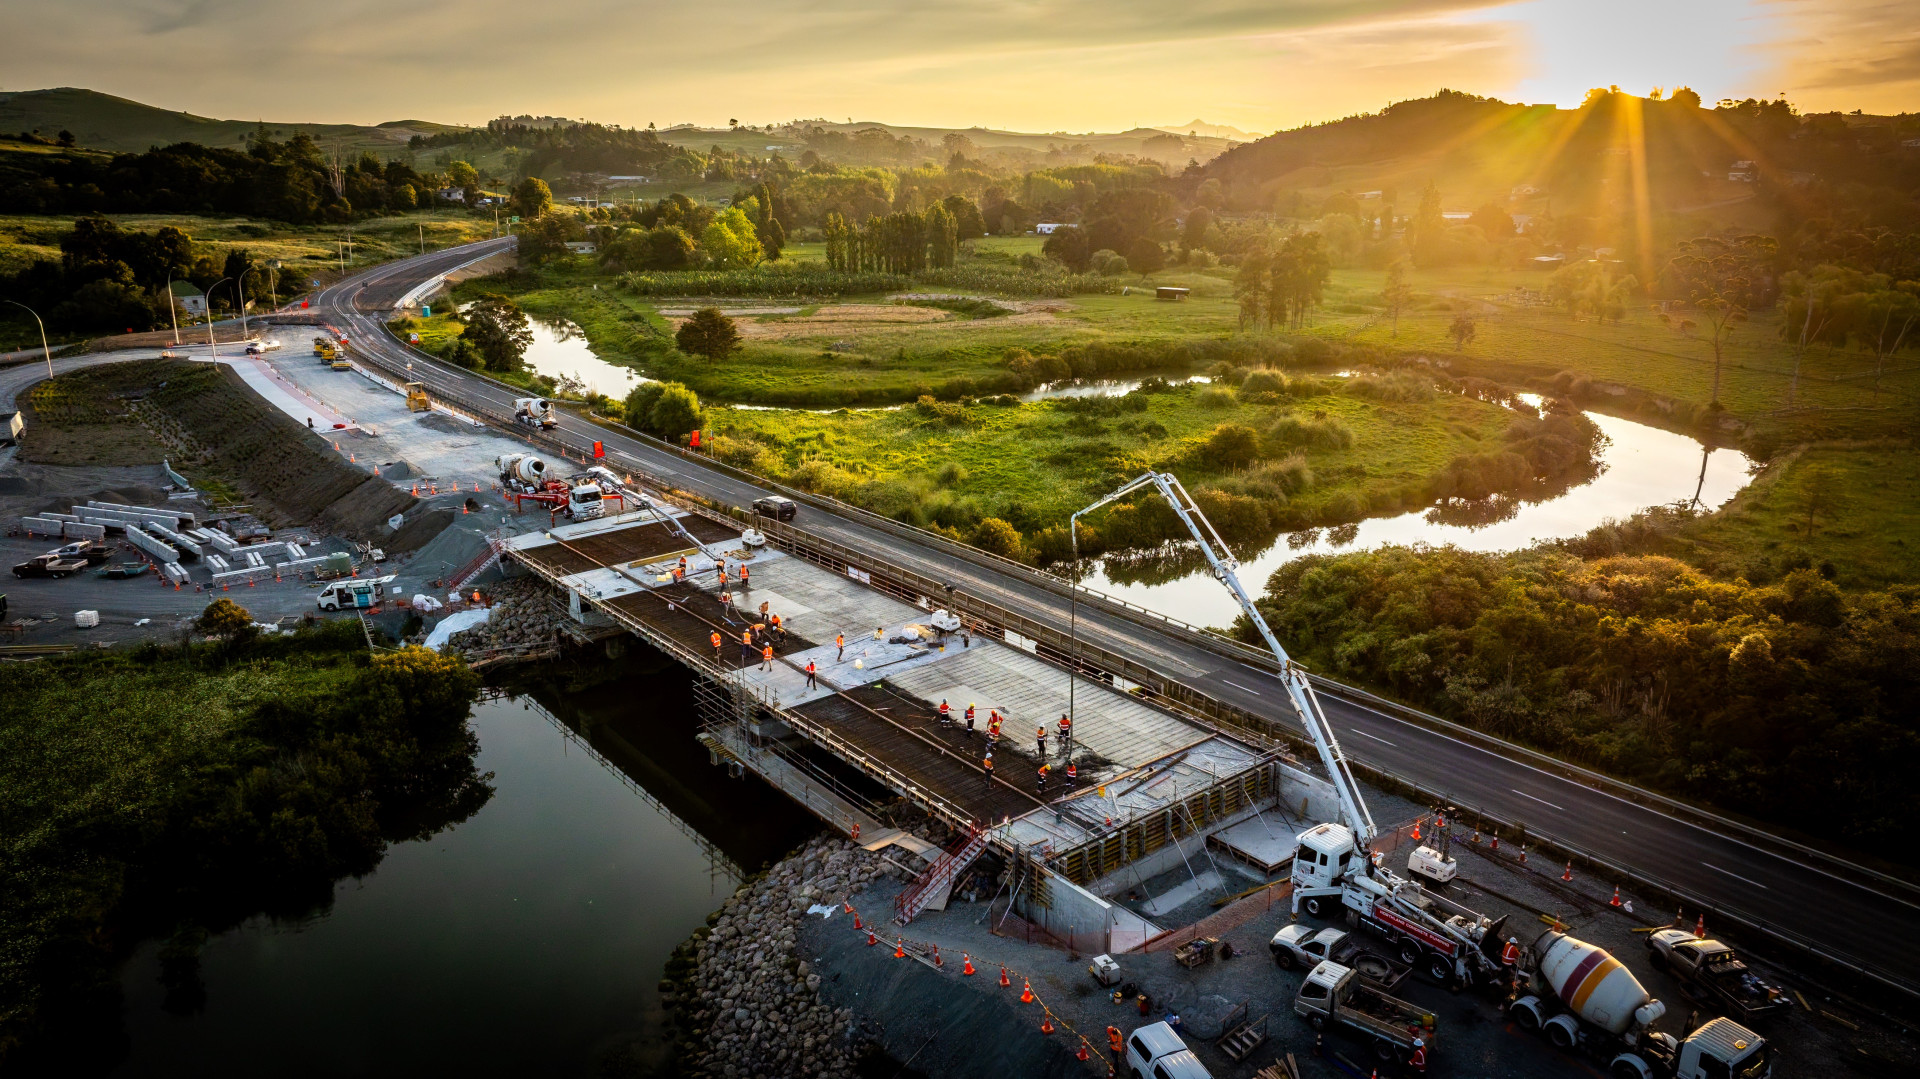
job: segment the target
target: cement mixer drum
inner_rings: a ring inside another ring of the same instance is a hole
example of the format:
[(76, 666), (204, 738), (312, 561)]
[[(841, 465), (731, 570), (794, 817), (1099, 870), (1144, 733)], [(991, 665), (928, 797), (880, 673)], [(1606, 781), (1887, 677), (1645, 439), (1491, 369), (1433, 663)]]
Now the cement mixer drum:
[(1539, 975), (1568, 1008), (1589, 1023), (1616, 1035), (1623, 1034), (1646, 1017), (1637, 1014), (1650, 1005), (1663, 1012), (1630, 971), (1602, 948), (1563, 934), (1549, 931), (1533, 947), (1539, 958)]
[(501, 456), (495, 461), (502, 477), (529, 484), (538, 485), (544, 482), (546, 470), (545, 462), (532, 454), (514, 453)]

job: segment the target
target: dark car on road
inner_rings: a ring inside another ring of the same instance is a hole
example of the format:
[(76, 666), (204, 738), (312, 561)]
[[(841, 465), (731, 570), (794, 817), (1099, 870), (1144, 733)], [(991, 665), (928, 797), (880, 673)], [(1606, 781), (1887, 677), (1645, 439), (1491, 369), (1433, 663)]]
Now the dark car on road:
[(758, 498), (752, 504), (752, 509), (755, 514), (781, 521), (791, 521), (797, 512), (797, 503), (788, 498), (776, 495)]

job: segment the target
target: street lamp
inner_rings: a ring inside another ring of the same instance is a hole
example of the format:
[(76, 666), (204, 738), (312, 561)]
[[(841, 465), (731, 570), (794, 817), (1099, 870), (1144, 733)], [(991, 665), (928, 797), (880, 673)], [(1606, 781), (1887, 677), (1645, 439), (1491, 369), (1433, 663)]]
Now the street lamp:
[(169, 299), (169, 313), (176, 347), (181, 344), (177, 321), (177, 315), (175, 297), (171, 290), (171, 271), (169, 270), (166, 289)]
[(37, 312), (23, 304), (8, 299), (8, 303), (19, 306), (33, 314), (39, 326), (43, 344), (43, 352), (47, 365), (49, 378), (53, 377), (54, 373), (51, 361), (50, 349), (47, 343), (43, 322)]
[(207, 298), (210, 360), (217, 360), (217, 346), (215, 338), (214, 326), (216, 321), (213, 316), (211, 305), (213, 291), (221, 283), (225, 283), (233, 279), (224, 277), (205, 289), (205, 294)]

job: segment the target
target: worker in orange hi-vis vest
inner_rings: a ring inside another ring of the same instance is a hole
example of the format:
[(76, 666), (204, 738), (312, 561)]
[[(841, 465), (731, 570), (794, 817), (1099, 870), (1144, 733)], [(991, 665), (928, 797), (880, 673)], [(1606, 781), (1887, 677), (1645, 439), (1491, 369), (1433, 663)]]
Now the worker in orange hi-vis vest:
[(990, 751), (983, 760), (983, 767), (984, 781), (987, 788), (991, 788), (993, 773), (993, 759)]
[(750, 661), (753, 651), (751, 628), (741, 630), (741, 659), (742, 663)]
[(739, 568), (739, 576), (740, 584), (743, 589), (748, 586), (749, 578), (749, 568), (746, 564), (742, 564)]
[(1043, 759), (1046, 757), (1046, 751), (1048, 732), (1046, 727), (1042, 726), (1037, 729), (1038, 756)]
[(1427, 1068), (1426, 1050), (1424, 1038), (1415, 1037), (1413, 1045), (1413, 1050), (1409, 1065), (1417, 1075), (1425, 1075)]
[(940, 726), (946, 728), (951, 726), (951, 722), (950, 707), (948, 701), (943, 698), (940, 703), (938, 709)]
[(967, 737), (971, 740), (974, 736), (975, 724), (975, 706), (970, 702), (965, 711), (965, 717)]
[(1066, 772), (1066, 787), (1069, 791), (1075, 789), (1077, 782), (1077, 767), (1074, 762), (1069, 761)]
[(678, 570), (683, 577), (688, 569), (688, 563), (687, 559), (684, 555), (679, 557), (678, 562)]
[(1071, 755), (1072, 721), (1068, 715), (1063, 714), (1058, 721), (1058, 727), (1060, 742), (1060, 750), (1063, 755)]
[(720, 633), (716, 630), (710, 635), (711, 643), (714, 650), (716, 661), (720, 659), (723, 640)]
[(836, 658), (836, 662), (843, 661), (844, 657), (845, 638), (843, 633), (836, 633), (835, 642), (838, 653)]
[(772, 662), (774, 655), (773, 645), (769, 644), (764, 647), (762, 654), (762, 662), (760, 670), (772, 671)]
[(808, 681), (807, 689), (812, 690), (817, 688), (817, 675), (815, 663), (810, 659), (805, 669)]
[(1115, 1058), (1115, 1068), (1117, 1069), (1122, 1062), (1123, 1044), (1123, 1034), (1117, 1027), (1109, 1026), (1107, 1032), (1110, 1049)]

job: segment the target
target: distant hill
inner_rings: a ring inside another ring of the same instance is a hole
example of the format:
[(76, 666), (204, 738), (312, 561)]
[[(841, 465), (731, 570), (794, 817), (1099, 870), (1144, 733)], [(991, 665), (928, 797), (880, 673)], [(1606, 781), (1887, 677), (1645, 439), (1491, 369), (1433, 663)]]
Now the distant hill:
[[(218, 147), (241, 147), (261, 123), (256, 120), (219, 120), (164, 109), (86, 89), (70, 88), (0, 92), (0, 132), (38, 131), (51, 137), (61, 130), (70, 130), (81, 147), (115, 152), (138, 152), (183, 141)], [(302, 131), (329, 145), (338, 140), (347, 151), (399, 149), (415, 134), (431, 135), (454, 127), (425, 121), (403, 120), (374, 125), (267, 122), (265, 126), (277, 141)]]

